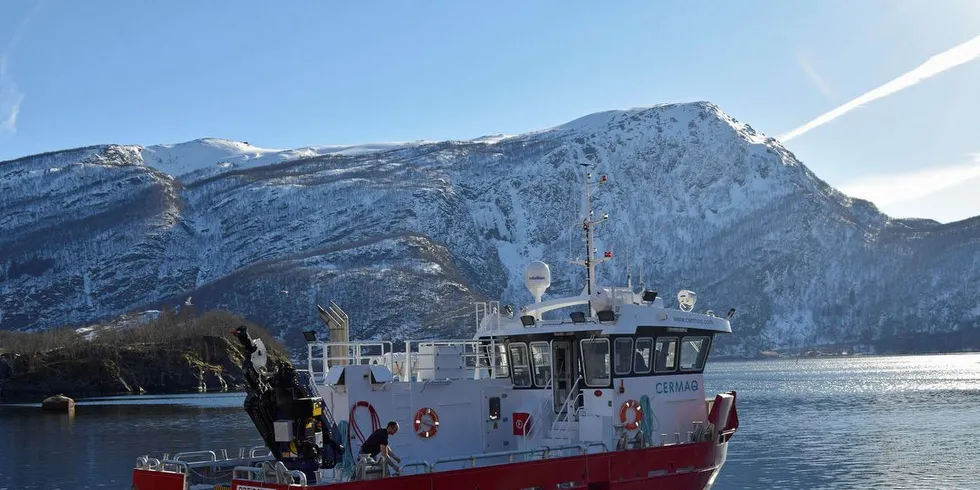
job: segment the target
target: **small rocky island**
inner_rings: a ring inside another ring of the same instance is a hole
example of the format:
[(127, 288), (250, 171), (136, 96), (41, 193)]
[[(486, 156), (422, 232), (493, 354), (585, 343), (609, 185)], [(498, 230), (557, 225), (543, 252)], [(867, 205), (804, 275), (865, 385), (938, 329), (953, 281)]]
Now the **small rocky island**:
[(287, 351), (262, 328), (224, 311), (211, 311), (198, 316), (186, 311), (179, 313), (164, 310), (155, 320), (133, 323), (113, 324), (81, 329), (67, 327), (36, 333), (0, 332), (0, 399), (7, 401), (39, 402), (54, 394), (63, 394), (73, 398), (121, 394), (232, 391), (243, 389), (242, 348), (229, 331), (246, 324), (253, 336), (262, 338), (269, 351), (270, 358), (288, 362)]

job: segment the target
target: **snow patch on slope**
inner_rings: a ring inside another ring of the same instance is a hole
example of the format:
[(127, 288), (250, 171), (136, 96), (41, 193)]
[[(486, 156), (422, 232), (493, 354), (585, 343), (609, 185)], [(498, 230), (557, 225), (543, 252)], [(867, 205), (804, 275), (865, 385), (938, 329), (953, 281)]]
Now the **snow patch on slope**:
[(205, 138), (182, 143), (157, 145), (144, 148), (141, 153), (144, 163), (175, 177), (185, 176), (206, 169), (251, 167), (276, 163), (281, 160), (282, 151), (259, 148), (247, 143), (213, 138)]
[(404, 142), (374, 143), (358, 145), (341, 145), (313, 146), (287, 150), (261, 148), (245, 142), (214, 138), (204, 138), (181, 143), (156, 145), (143, 148), (139, 151), (144, 164), (185, 181), (192, 181), (236, 170), (266, 166), (294, 160), (330, 155), (350, 156), (415, 147), (426, 142)]

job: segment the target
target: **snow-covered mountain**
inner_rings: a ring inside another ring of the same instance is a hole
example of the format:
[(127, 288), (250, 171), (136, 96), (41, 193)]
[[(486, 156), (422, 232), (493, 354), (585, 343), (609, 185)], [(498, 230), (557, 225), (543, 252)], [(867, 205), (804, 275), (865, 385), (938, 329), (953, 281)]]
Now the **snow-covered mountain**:
[(42, 154), (0, 163), (0, 327), (7, 329), (44, 328), (67, 323), (83, 324), (133, 310), (183, 304), (189, 296), (197, 309), (224, 307), (292, 335), (317, 324), (314, 304), (335, 301), (350, 314), (355, 337), (469, 336), (473, 328), (472, 301), (495, 298), (514, 305), (531, 301), (521, 275), (527, 262), (541, 259), (552, 265), (553, 287), (546, 295), (581, 291), (585, 272), (567, 261), (585, 254), (580, 224), (583, 163), (609, 180), (595, 192), (595, 210), (610, 216), (597, 230), (597, 249), (614, 252), (616, 259), (599, 267), (599, 281), (625, 284), (628, 262), (634, 286), (658, 290), (669, 302), (682, 287), (698, 292), (698, 310), (736, 308), (735, 335), (719, 344), (722, 349), (781, 347), (976, 328), (980, 321), (977, 281), (980, 271), (980, 219), (944, 224), (928, 220), (893, 220), (868, 202), (849, 198), (821, 181), (779, 143), (728, 116), (712, 103), (700, 102), (593, 114), (554, 128), (521, 135), (487, 137), (474, 140), (266, 150), (241, 142), (211, 139), (148, 147), (109, 145)]

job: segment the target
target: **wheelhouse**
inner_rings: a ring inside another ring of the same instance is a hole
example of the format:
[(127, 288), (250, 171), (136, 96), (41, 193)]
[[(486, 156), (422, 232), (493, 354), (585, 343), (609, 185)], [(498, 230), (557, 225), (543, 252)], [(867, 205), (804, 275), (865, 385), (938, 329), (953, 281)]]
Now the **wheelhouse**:
[(702, 373), (715, 333), (701, 330), (671, 330), (649, 326), (635, 335), (598, 336), (577, 335), (561, 336), (532, 334), (509, 337), (498, 342), (496, 378), (511, 378), (515, 389), (543, 389), (564, 375), (574, 376), (582, 374), (587, 387), (610, 387), (616, 379), (640, 376), (664, 376), (678, 374)]
[[(524, 318), (519, 322), (506, 312), (502, 314), (496, 304), (484, 305), (476, 311), (487, 311), (477, 329), (484, 361), (492, 377), (510, 379), (514, 390), (553, 390), (553, 412), (558, 414), (573, 389), (613, 389), (619, 380), (692, 374), (702, 374), (716, 333), (730, 331), (727, 319), (708, 314), (703, 315), (673, 310), (670, 314), (663, 306), (662, 300), (654, 300), (645, 305), (640, 301), (621, 304), (610, 314), (584, 318), (572, 313), (572, 321), (544, 320), (531, 322)], [(701, 324), (701, 328), (676, 325), (683, 322)], [(643, 316), (662, 321), (642, 322)], [(631, 318), (639, 319), (642, 323), (630, 323)], [(627, 306), (643, 309), (631, 312)], [(647, 299), (656, 295), (646, 292)]]

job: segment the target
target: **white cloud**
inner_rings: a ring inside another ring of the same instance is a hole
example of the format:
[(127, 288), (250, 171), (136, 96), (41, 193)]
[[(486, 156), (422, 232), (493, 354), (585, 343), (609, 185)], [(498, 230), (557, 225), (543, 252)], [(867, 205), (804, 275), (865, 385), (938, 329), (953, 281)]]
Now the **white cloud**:
[(980, 215), (980, 194), (975, 193), (976, 181), (980, 179), (980, 153), (971, 157), (972, 162), (963, 164), (949, 165), (897, 174), (876, 175), (862, 178), (837, 186), (844, 194), (873, 202), (884, 212), (893, 217), (919, 217), (930, 218), (945, 222)]
[(962, 64), (966, 63), (980, 57), (980, 35), (970, 40), (932, 57), (924, 63), (912, 70), (818, 117), (802, 126), (780, 136), (779, 140), (786, 142), (868, 103), (890, 95), (917, 84), (922, 81)]

